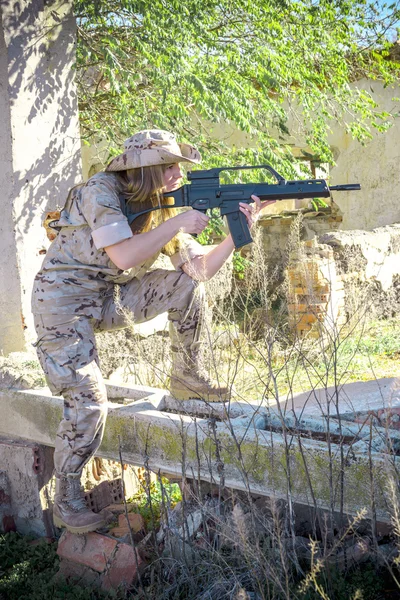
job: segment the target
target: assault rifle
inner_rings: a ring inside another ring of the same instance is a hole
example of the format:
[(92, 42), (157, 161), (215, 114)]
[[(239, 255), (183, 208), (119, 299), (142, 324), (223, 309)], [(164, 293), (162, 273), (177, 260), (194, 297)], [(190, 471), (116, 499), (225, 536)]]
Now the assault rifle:
[[(361, 189), (360, 184), (343, 184), (329, 187), (324, 179), (316, 179), (288, 181), (269, 165), (259, 165), (261, 166), (226, 167), (191, 171), (186, 174), (191, 184), (186, 184), (174, 191), (164, 194), (164, 198), (173, 199), (175, 203), (158, 206), (136, 213), (125, 213), (130, 224), (138, 217), (154, 210), (176, 207), (190, 207), (205, 213), (208, 209), (219, 208), (221, 216), (226, 216), (229, 228), (234, 244), (237, 249), (253, 241), (249, 229), (245, 216), (239, 209), (239, 202), (252, 203), (251, 195), (256, 195), (262, 200), (279, 200), (317, 198), (325, 198), (330, 197), (332, 191), (352, 191)], [(221, 171), (245, 170), (243, 169), (267, 169), (275, 178), (277, 183), (266, 183), (220, 184), (220, 175)]]

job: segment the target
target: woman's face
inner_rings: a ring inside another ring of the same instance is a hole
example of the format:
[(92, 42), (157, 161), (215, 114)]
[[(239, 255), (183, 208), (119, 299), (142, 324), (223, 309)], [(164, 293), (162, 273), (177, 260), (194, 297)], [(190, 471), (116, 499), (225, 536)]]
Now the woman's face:
[(182, 184), (182, 174), (179, 163), (174, 163), (166, 168), (164, 175), (164, 182), (165, 192), (173, 191), (179, 188)]

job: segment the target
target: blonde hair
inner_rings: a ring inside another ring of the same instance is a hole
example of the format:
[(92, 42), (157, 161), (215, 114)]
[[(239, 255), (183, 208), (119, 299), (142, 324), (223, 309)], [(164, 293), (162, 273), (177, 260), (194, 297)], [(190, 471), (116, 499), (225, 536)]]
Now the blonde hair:
[[(130, 169), (116, 173), (122, 182), (126, 199), (127, 208), (133, 213), (142, 211), (152, 207), (168, 204), (168, 199), (163, 197), (164, 177), (165, 170), (171, 165), (154, 165), (140, 168)], [(150, 212), (137, 218), (132, 222), (131, 227), (133, 234), (137, 234), (149, 231), (153, 226), (157, 226), (166, 220), (176, 215), (177, 213), (175, 208), (169, 208)], [(164, 246), (163, 252), (169, 256), (171, 256), (178, 251), (179, 242), (176, 236)]]

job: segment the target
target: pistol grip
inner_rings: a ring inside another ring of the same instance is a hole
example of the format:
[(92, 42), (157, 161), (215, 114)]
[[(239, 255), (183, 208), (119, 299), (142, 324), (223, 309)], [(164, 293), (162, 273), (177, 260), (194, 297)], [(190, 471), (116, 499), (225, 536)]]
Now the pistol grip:
[[(208, 209), (195, 208), (194, 210), (196, 210), (200, 212), (205, 215), (207, 214), (207, 211)], [(191, 233), (192, 237), (197, 238), (198, 236), (198, 234), (192, 234)]]
[(253, 240), (251, 236), (246, 217), (242, 212), (238, 211), (236, 212), (231, 212), (226, 215), (230, 232), (236, 249), (238, 249), (252, 242)]

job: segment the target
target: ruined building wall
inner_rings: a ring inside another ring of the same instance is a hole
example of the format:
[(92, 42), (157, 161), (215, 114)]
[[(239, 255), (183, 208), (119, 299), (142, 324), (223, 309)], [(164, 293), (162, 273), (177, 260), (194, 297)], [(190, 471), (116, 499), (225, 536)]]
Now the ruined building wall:
[(48, 243), (41, 222), (45, 211), (62, 204), (69, 188), (81, 179), (80, 162), (80, 145), (76, 93), (73, 67), (75, 51), (75, 23), (72, 12), (72, 3), (65, 0), (5, 0), (0, 3), (0, 106), (2, 118), (0, 122), (0, 200), (1, 222), (0, 251), (2, 258), (0, 265), (0, 354), (24, 350), (35, 336), (30, 308), (30, 298), (34, 274), (38, 271)]
[[(311, 210), (307, 212), (295, 211), (286, 211), (279, 214), (265, 214), (259, 219), (259, 224), (262, 229), (262, 242), (268, 265), (268, 271), (274, 269), (279, 280), (282, 281), (287, 263), (288, 254), (291, 245), (290, 238), (294, 235), (297, 239), (294, 242), (310, 240), (331, 231), (341, 228), (342, 217), (336, 205), (332, 205), (331, 207), (315, 212)], [(297, 231), (293, 234), (293, 229)]]
[[(394, 118), (390, 129), (386, 133), (371, 132), (373, 138), (364, 146), (356, 141), (339, 125), (333, 126), (328, 139), (335, 156), (336, 165), (331, 169), (330, 178), (331, 183), (346, 183), (359, 182), (362, 188), (362, 192), (336, 193), (335, 198), (343, 214), (343, 223), (341, 228), (346, 230), (361, 229), (370, 230), (400, 221), (400, 148), (399, 140), (400, 130), (400, 118)], [(363, 79), (356, 83), (358, 89), (364, 89), (371, 93), (380, 110), (398, 113), (398, 99), (400, 95), (400, 84), (386, 87), (380, 82)]]
[(376, 316), (386, 318), (400, 314), (400, 224), (394, 224), (368, 231), (355, 230), (351, 231), (330, 232), (320, 237), (318, 241), (331, 247), (339, 270), (342, 274), (346, 296), (349, 303), (352, 296), (358, 296), (365, 304), (365, 308), (373, 312)]
[(310, 335), (316, 338), (328, 329), (340, 328), (352, 314), (387, 318), (400, 314), (400, 225), (396, 224), (369, 231), (343, 231), (329, 232), (301, 243), (297, 253), (290, 255), (287, 269), (288, 281), (288, 302), (289, 324), (299, 336)]

